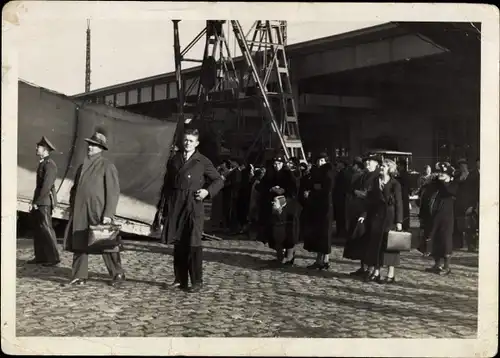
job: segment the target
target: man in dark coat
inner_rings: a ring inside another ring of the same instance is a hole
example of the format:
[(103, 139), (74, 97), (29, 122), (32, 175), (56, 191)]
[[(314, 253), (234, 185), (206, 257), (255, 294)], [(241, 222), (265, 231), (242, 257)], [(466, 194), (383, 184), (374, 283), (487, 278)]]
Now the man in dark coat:
[[(435, 261), (434, 267), (426, 269), (426, 271), (443, 275), (447, 275), (451, 273), (450, 262), (453, 249), (454, 206), (454, 201), (459, 186), (458, 182), (452, 180), (453, 176), (453, 169), (449, 163), (437, 163), (438, 179), (430, 183), (426, 191), (426, 200), (422, 202), (421, 210), (426, 211), (426, 215), (430, 220), (428, 221), (429, 229), (427, 230), (432, 246), (431, 254)], [(440, 265), (444, 259), (444, 266)]]
[[(276, 251), (276, 258), (278, 262), (288, 265), (292, 265), (295, 257), (295, 246), (298, 241), (298, 232), (295, 230), (297, 217), (296, 210), (298, 191), (298, 187), (297, 182), (288, 168), (285, 167), (285, 161), (283, 157), (279, 156), (274, 158), (273, 163), (273, 168), (267, 171), (264, 177), (256, 189), (257, 189), (260, 195), (260, 202), (259, 219), (261, 227), (260, 237), (260, 241), (268, 243), (269, 247)], [(273, 200), (278, 197), (283, 197), (287, 200), (283, 211), (273, 211)]]
[[(174, 271), (176, 278), (174, 285), (184, 290), (195, 292), (199, 291), (203, 286), (202, 273), (202, 237), (204, 226), (204, 207), (203, 200), (209, 196), (213, 198), (223, 187), (224, 181), (210, 160), (196, 150), (199, 144), (199, 132), (195, 129), (186, 129), (183, 136), (183, 151), (175, 154), (169, 161), (167, 165), (167, 171), (164, 185), (165, 205), (165, 222), (161, 240), (163, 244), (174, 244)], [(192, 286), (188, 289), (188, 281), (190, 277)]]
[(27, 262), (30, 264), (41, 264), (44, 266), (56, 266), (60, 261), (60, 257), (58, 252), (56, 235), (52, 225), (52, 213), (53, 209), (57, 204), (57, 196), (54, 183), (57, 175), (57, 166), (50, 156), (50, 153), (56, 149), (45, 136), (37, 143), (36, 154), (40, 159), (36, 176), (36, 186), (31, 206), (31, 215), (35, 224), (34, 235), (34, 248), (35, 258)]
[(302, 191), (307, 201), (307, 207), (308, 215), (305, 223), (310, 229), (304, 237), (304, 249), (317, 254), (316, 261), (307, 267), (311, 269), (328, 269), (329, 265), (329, 254), (331, 253), (332, 237), (333, 206), (332, 203), (332, 193), (334, 177), (334, 171), (332, 166), (326, 153), (320, 153), (316, 160), (317, 166), (312, 170), (311, 180), (308, 182), (309, 186)]
[[(356, 217), (356, 222), (361, 214), (367, 210), (367, 194), (372, 188), (379, 176), (379, 166), (382, 161), (382, 157), (375, 155), (364, 156), (363, 161), (365, 164), (365, 171), (354, 184), (353, 191), (353, 199), (355, 202), (357, 219)], [(362, 224), (356, 224), (352, 223), (350, 233), (344, 249), (343, 257), (353, 260), (360, 260), (361, 268), (349, 274), (353, 276), (365, 276), (368, 272), (368, 270), (364, 263), (365, 254), (367, 242), (367, 235), (364, 235), (363, 230), (358, 230), (355, 234), (356, 225), (365, 226)]]
[[(120, 194), (118, 172), (114, 164), (102, 156), (103, 150), (108, 150), (106, 135), (102, 129), (98, 129), (91, 138), (84, 139), (88, 144), (88, 156), (77, 170), (70, 196), (70, 217), (66, 231), (64, 248), (73, 253), (72, 279), (68, 285), (84, 285), (88, 277), (88, 254), (93, 253), (89, 251), (89, 230), (90, 226), (111, 224), (115, 214)], [(121, 266), (121, 259), (118, 245), (114, 248), (101, 252), (108, 271), (112, 279), (109, 284), (116, 287), (125, 280), (124, 270)]]

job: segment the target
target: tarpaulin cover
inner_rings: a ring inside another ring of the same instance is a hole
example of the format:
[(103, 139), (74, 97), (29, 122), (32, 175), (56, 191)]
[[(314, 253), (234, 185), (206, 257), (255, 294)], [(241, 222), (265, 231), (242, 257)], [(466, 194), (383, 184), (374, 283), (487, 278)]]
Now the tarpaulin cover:
[(104, 156), (108, 158), (116, 165), (119, 175), (121, 194), (117, 210), (117, 216), (149, 224), (153, 221), (156, 206), (163, 181), (165, 169), (176, 127), (176, 120), (162, 121), (103, 105), (78, 103), (63, 95), (19, 81), (18, 133), (18, 197), (31, 199), (35, 185), (35, 174), (39, 159), (35, 155), (35, 145), (44, 134), (57, 147), (52, 156), (58, 167), (58, 178), (55, 185), (58, 190), (58, 201), (69, 204), (69, 191), (72, 185), (76, 170), (86, 156), (87, 146), (84, 140), (92, 135), (97, 127), (106, 130), (109, 150), (104, 152)]

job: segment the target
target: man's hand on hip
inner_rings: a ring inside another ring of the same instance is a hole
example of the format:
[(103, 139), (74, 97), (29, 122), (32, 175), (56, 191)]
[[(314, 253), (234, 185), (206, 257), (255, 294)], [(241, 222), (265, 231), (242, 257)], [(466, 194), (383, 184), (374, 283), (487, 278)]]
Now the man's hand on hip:
[(209, 192), (205, 189), (201, 189), (197, 191), (196, 191), (195, 195), (195, 199), (199, 201), (201, 201), (205, 199), (208, 196)]

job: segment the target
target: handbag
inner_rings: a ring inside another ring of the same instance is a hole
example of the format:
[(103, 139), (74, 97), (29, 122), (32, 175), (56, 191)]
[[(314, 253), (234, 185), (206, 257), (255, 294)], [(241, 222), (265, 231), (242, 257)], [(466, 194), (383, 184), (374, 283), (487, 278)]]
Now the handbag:
[(105, 250), (113, 249), (120, 245), (120, 241), (119, 234), (121, 226), (113, 223), (111, 224), (102, 224), (89, 227), (88, 244), (88, 250), (93, 252), (97, 251), (97, 252)]
[(355, 240), (358, 239), (359, 239), (365, 235), (365, 232), (366, 230), (364, 222), (357, 221), (356, 226), (355, 226), (351, 235), (351, 239)]
[(410, 251), (412, 242), (412, 233), (403, 231), (395, 231), (391, 230), (388, 234), (386, 251)]

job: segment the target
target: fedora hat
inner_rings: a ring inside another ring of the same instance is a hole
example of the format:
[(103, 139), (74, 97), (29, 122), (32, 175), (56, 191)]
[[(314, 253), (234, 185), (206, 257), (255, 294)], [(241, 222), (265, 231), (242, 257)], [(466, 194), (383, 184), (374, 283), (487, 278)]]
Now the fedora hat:
[(97, 131), (89, 138), (85, 138), (85, 140), (86, 142), (100, 147), (104, 149), (104, 150), (108, 150), (107, 144), (107, 140), (106, 135), (99, 131)]
[(38, 143), (37, 142), (37, 146), (42, 146), (46, 147), (49, 151), (55, 151), (56, 149), (54, 145), (46, 138), (48, 137), (43, 136), (42, 137)]

